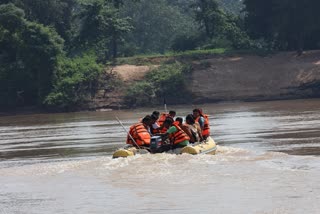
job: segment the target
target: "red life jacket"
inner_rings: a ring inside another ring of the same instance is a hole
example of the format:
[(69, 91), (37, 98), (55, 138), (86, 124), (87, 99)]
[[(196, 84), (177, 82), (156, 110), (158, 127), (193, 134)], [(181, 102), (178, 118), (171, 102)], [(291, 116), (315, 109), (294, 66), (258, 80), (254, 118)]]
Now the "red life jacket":
[(157, 122), (162, 129), (157, 129), (157, 131), (155, 132), (160, 133), (166, 133), (167, 129), (168, 128), (163, 127), (163, 125), (164, 121), (168, 118), (171, 118), (173, 120), (172, 116), (169, 115), (171, 114), (165, 113), (161, 113), (159, 118)]
[(174, 144), (178, 144), (186, 140), (189, 141), (190, 139), (190, 137), (182, 130), (178, 124), (179, 124), (178, 122), (174, 122), (173, 125), (174, 126), (176, 127), (177, 131), (174, 133), (170, 134), (170, 137), (169, 135), (171, 142), (173, 142)]
[(166, 133), (167, 129), (168, 128), (162, 127), (164, 128), (152, 129), (152, 134), (161, 134)]
[(158, 121), (157, 121), (160, 127), (161, 126), (162, 126), (167, 117), (172, 117), (167, 113), (161, 113), (161, 115), (159, 117)]
[(204, 119), (204, 126), (202, 130), (202, 134), (205, 138), (206, 137), (210, 136), (210, 128), (208, 115), (204, 114), (202, 114), (197, 118), (195, 120), (196, 122), (200, 122), (199, 121), (201, 115)]
[[(129, 133), (135, 141), (139, 146), (148, 145), (150, 145), (151, 140), (151, 136), (150, 134), (143, 124), (144, 123), (139, 123), (132, 125), (130, 128)], [(135, 145), (135, 144), (132, 140), (130, 136), (128, 134), (126, 143), (128, 144)]]

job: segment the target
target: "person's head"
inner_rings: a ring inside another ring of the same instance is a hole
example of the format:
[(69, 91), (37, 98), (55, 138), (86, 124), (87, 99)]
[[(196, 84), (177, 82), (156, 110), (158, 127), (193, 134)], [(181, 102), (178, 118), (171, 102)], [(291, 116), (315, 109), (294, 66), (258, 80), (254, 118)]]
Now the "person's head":
[(193, 116), (194, 118), (198, 118), (201, 114), (201, 113), (200, 109), (194, 109), (193, 112)]
[(154, 115), (158, 118), (159, 118), (160, 114), (160, 113), (161, 112), (155, 111), (151, 114)]
[(155, 115), (153, 114), (151, 115), (152, 123), (152, 124), (156, 123), (156, 122), (158, 119), (159, 118)]
[(153, 121), (151, 116), (149, 115), (145, 116), (142, 120), (142, 123), (147, 126), (149, 126), (153, 124)]
[(183, 118), (179, 117), (177, 117), (175, 121), (178, 121), (179, 122), (179, 126), (182, 125), (183, 121)]
[(200, 115), (203, 116), (203, 111), (200, 107), (199, 109)]
[(195, 121), (194, 118), (192, 114), (190, 114), (186, 116), (186, 123), (192, 125), (196, 122)]
[(173, 118), (176, 116), (176, 112), (174, 111), (169, 111), (169, 115)]
[(167, 117), (163, 124), (164, 127), (168, 129), (168, 127), (169, 129), (171, 125), (172, 127), (173, 122), (174, 122), (172, 118), (169, 118)]

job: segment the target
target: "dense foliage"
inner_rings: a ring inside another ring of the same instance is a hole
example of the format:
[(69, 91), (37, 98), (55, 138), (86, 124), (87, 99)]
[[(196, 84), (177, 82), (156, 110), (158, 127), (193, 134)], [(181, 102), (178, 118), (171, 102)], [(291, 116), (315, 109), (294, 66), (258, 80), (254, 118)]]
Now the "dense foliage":
[(79, 105), (87, 99), (92, 97), (98, 86), (97, 78), (98, 78), (102, 71), (101, 65), (97, 64), (95, 56), (90, 55), (86, 55), (82, 57), (77, 57), (73, 59), (63, 58), (60, 59), (57, 68), (57, 72), (56, 76), (54, 80), (54, 87), (52, 91), (45, 100), (45, 104), (59, 108), (65, 109), (69, 109), (74, 106)]
[[(300, 0), (259, 0), (106, 0), (0, 0), (0, 108), (9, 108), (28, 105), (71, 107), (77, 105), (85, 100), (90, 98), (89, 94), (94, 94), (97, 88), (93, 87), (100, 77), (102, 63), (114, 63), (117, 58), (145, 54), (162, 54), (168, 52), (181, 52), (189, 50), (208, 50), (217, 48), (232, 49), (253, 49), (296, 50), (301, 54), (304, 49), (315, 49), (320, 47), (320, 16), (317, 10), (320, 5), (319, 1), (311, 0), (304, 2)], [(139, 83), (145, 88), (150, 83)], [(170, 82), (166, 82), (163, 87), (169, 87)], [(175, 74), (173, 68), (167, 72)]]
[(62, 53), (63, 41), (53, 28), (47, 27), (37, 23), (26, 20), (23, 10), (18, 8), (12, 4), (0, 5), (0, 60), (1, 64), (0, 69), (0, 107), (10, 107), (20, 105), (36, 104), (45, 98), (52, 88), (52, 82), (57, 64), (58, 56)]
[[(187, 37), (193, 36), (197, 30), (196, 22), (192, 18), (183, 13), (182, 9), (175, 5), (168, 4), (168, 0), (140, 0), (138, 4), (131, 2), (125, 5), (123, 9), (123, 16), (130, 17), (133, 29), (132, 29), (131, 33), (127, 34), (126, 41), (122, 49), (124, 54), (128, 56), (136, 54), (147, 53), (164, 53), (170, 49), (175, 39), (182, 36)], [(174, 0), (169, 2), (175, 2)]]
[(303, 1), (299, 0), (284, 0), (280, 1), (276, 0), (262, 0), (258, 1), (254, 0), (244, 0), (244, 5), (245, 3), (247, 13), (245, 18), (246, 20), (248, 30), (253, 38), (262, 38), (268, 42), (274, 48), (282, 50), (296, 50), (301, 54), (303, 49), (315, 49), (319, 48), (320, 43), (320, 15), (318, 10), (320, 7), (320, 1), (314, 0)]

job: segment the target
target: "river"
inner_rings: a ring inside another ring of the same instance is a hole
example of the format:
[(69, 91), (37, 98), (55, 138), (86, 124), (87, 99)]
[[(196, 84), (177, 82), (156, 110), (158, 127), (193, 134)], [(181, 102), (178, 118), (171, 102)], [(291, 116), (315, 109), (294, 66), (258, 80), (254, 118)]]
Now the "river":
[[(251, 103), (228, 103), (200, 105), (210, 116), (212, 136), (219, 145), (217, 155), (173, 155), (167, 154), (143, 155), (127, 158), (111, 159), (112, 152), (124, 145), (126, 134), (116, 121), (115, 116), (119, 117), (127, 128), (140, 118), (156, 109), (141, 109), (121, 111), (87, 112), (60, 114), (48, 114), (8, 116), (0, 117), (0, 214), (59, 213), (215, 213), (253, 213), (257, 214), (300, 213), (319, 213), (320, 207), (320, 124), (320, 100), (305, 100), (279, 101)], [(194, 106), (170, 106), (180, 116), (184, 116), (193, 110)]]

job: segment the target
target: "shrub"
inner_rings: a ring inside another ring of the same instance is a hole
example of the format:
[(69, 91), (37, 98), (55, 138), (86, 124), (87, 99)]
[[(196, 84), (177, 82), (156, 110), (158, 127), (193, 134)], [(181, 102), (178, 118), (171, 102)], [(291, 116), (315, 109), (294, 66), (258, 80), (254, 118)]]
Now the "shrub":
[(173, 64), (165, 64), (149, 73), (145, 76), (145, 80), (137, 83), (131, 86), (128, 90), (125, 97), (125, 103), (130, 106), (147, 106), (161, 104), (165, 98), (169, 103), (173, 104), (182, 103), (190, 97), (190, 93), (187, 89), (187, 85), (186, 81), (191, 71), (190, 67), (177, 62)]
[(58, 62), (58, 67), (53, 91), (47, 96), (44, 103), (48, 106), (52, 106), (65, 109), (69, 109), (74, 107), (89, 98), (91, 98), (91, 94), (96, 91), (98, 83), (98, 78), (102, 71), (102, 66), (96, 63), (96, 57), (92, 55), (85, 55), (82, 57), (78, 57), (73, 59), (67, 58), (60, 58)]

